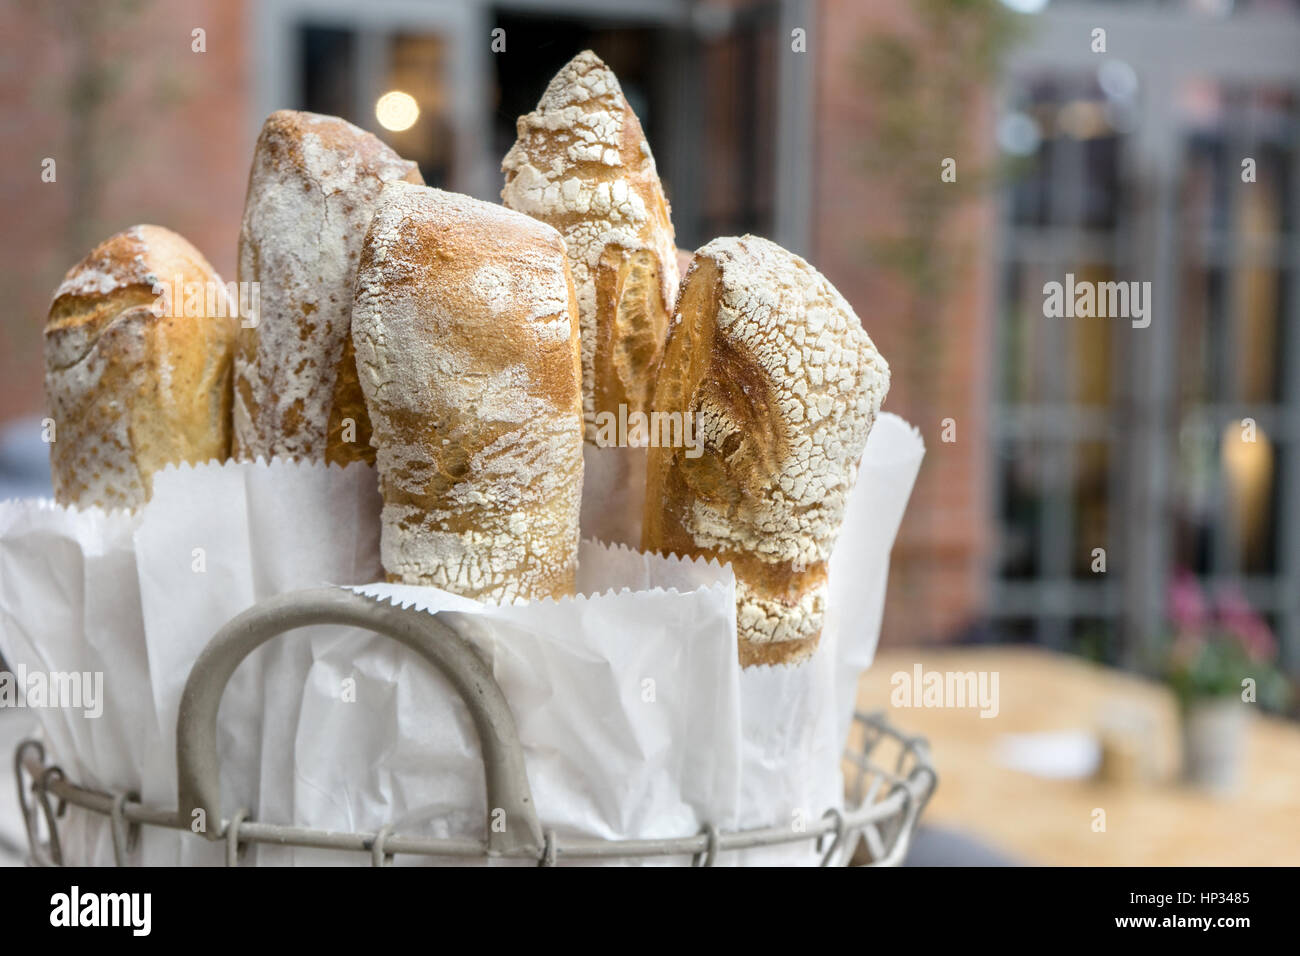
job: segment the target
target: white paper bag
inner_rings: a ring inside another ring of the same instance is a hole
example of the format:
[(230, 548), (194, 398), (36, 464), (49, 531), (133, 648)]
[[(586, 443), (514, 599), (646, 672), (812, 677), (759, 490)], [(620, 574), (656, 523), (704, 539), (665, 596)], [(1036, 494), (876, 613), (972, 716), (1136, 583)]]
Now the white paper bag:
[[(802, 666), (740, 670), (736, 662), (734, 588), (730, 569), (583, 541), (577, 598), (492, 608), (433, 589), (378, 584), (378, 496), (373, 469), (274, 462), (170, 468), (155, 477), (153, 500), (136, 515), (70, 511), (45, 502), (0, 503), (0, 651), (12, 667), (103, 673), (103, 713), (99, 718), (47, 707), (38, 711), (54, 759), (77, 781), (111, 791), (130, 790), (159, 807), (176, 806), (175, 722), (181, 692), (199, 651), (228, 619), (270, 596), (328, 584), (352, 586), (377, 598), (439, 612), (484, 654), (514, 713), (541, 823), (564, 837), (639, 838), (687, 835), (712, 824), (722, 829), (811, 821), (843, 800), (838, 757), (850, 723), (855, 682), (875, 651), (891, 545), (923, 452), (918, 434), (895, 416), (882, 415), (873, 430), (832, 563), (827, 626), (817, 653)], [(223, 698), (219, 722), (223, 812), (246, 806), (258, 821), (371, 832), (390, 822), (402, 833), (482, 837), (487, 813), (478, 744), (465, 708), (440, 676), (400, 645), (354, 628), (314, 627), (273, 640), (239, 666)], [(186, 833), (147, 828), (133, 863), (219, 863), (225, 848)], [(60, 826), (67, 860), (112, 863), (107, 821), (72, 809)], [(260, 846), (246, 856), (256, 863), (368, 862), (367, 856)], [(718, 862), (817, 862), (810, 844), (723, 855)]]

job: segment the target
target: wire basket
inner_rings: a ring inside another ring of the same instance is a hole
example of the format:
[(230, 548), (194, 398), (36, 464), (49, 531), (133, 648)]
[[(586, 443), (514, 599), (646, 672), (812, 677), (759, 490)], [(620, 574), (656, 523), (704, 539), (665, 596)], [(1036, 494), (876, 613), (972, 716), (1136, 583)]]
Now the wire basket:
[[(23, 741), (15, 753), (15, 772), (32, 865), (57, 866), (64, 864), (58, 824), (69, 806), (109, 817), (115, 863), (126, 866), (142, 826), (164, 827), (192, 832), (193, 820), (219, 821), (193, 837), (225, 842), (227, 865), (238, 865), (243, 847), (261, 843), (369, 854), (375, 866), (388, 865), (397, 854), (465, 860), (492, 857), (531, 860), (542, 866), (615, 858), (690, 857), (694, 865), (712, 866), (728, 851), (814, 841), (824, 865), (897, 865), (905, 857), (914, 828), (938, 781), (925, 740), (899, 732), (879, 714), (856, 713), (845, 763), (849, 807), (829, 809), (817, 820), (732, 831), (706, 826), (701, 832), (670, 839), (611, 840), (563, 837), (543, 827), (534, 806), (515, 723), (504, 694), (475, 648), (437, 615), (396, 607), (338, 588), (321, 588), (274, 597), (233, 618), (213, 637), (194, 664), (182, 695), (177, 726), (178, 808), (166, 810), (143, 803), (133, 793), (96, 790), (79, 785), (48, 759), (40, 741)], [(256, 648), (285, 631), (321, 624), (352, 625), (403, 643), (438, 669), (466, 702), (478, 735), (486, 773), (487, 807), (502, 811), (503, 828), (490, 827), (486, 839), (439, 839), (395, 832), (391, 825), (366, 833), (321, 830), (257, 821), (244, 808), (224, 817), (220, 803), (217, 716), (222, 695), (237, 666)], [(885, 755), (891, 748), (897, 751), (888, 770)]]

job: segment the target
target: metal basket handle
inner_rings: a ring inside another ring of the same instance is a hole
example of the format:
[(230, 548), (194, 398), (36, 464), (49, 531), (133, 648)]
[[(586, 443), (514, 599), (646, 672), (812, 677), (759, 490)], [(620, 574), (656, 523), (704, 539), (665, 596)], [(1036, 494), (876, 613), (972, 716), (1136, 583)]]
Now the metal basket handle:
[[(178, 813), (180, 825), (188, 829), (197, 809), (210, 821), (221, 821), (217, 720), (221, 697), (236, 668), (253, 650), (283, 632), (311, 625), (336, 624), (356, 626), (387, 636), (409, 647), (435, 666), (450, 682), (467, 704), (479, 739), (485, 767), (489, 816), (497, 809), (504, 810), (504, 829), (488, 825), (487, 851), (493, 855), (541, 855), (544, 840), (532, 799), (515, 723), (504, 694), (471, 644), (435, 616), (398, 607), (339, 588), (319, 588), (273, 597), (234, 617), (210, 640), (192, 668), (182, 695), (177, 725)], [(220, 826), (208, 826), (204, 834), (211, 840), (223, 839)]]

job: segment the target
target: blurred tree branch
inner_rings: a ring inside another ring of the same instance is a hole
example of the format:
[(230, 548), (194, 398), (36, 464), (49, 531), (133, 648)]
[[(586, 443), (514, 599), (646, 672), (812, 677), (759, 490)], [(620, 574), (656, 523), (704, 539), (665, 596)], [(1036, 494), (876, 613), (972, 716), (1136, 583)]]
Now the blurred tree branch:
[[(998, 63), (1019, 32), (1018, 19), (998, 0), (912, 0), (913, 30), (870, 34), (863, 43), (859, 61), (863, 83), (869, 93), (875, 116), (861, 153), (868, 173), (897, 200), (902, 220), (898, 234), (869, 239), (874, 261), (897, 277), (917, 304), (911, 317), (919, 323), (912, 331), (932, 330), (938, 321), (937, 313), (966, 251), (946, 237), (944, 227), (962, 204), (985, 194), (993, 179), (992, 170), (978, 164), (981, 149), (972, 119), (987, 99), (997, 75)], [(941, 161), (950, 156), (958, 161), (956, 182), (941, 180)]]
[[(983, 165), (986, 148), (980, 140), (979, 112), (987, 108), (1002, 56), (1019, 35), (1019, 19), (998, 0), (914, 0), (904, 5), (909, 14), (901, 23), (876, 28), (863, 39), (858, 57), (858, 70), (870, 117), (861, 146), (861, 162), (873, 188), (894, 205), (894, 217), (866, 237), (870, 266), (896, 282), (905, 303), (901, 326), (906, 345), (889, 358), (907, 412), (927, 437), (935, 435), (942, 417), (957, 417), (966, 410), (959, 397), (949, 406), (944, 383), (946, 364), (943, 312), (954, 287), (969, 265), (976, 242), (955, 240), (947, 229), (964, 205), (987, 194), (994, 172)], [(913, 636), (936, 637), (935, 603), (920, 592), (928, 586), (928, 568), (902, 561), (899, 576), (909, 617), (929, 616), (930, 620), (912, 620)], [(928, 543), (934, 509), (921, 507), (911, 522)], [(956, 160), (956, 181), (945, 182), (941, 176), (943, 160)], [(934, 469), (923, 469), (919, 480), (924, 485)]]
[[(150, 37), (141, 27), (153, 0), (26, 0), (60, 42), (72, 70), (59, 77), (58, 86), (48, 91), (64, 122), (65, 142), (58, 156), (59, 178), (68, 184), (70, 219), (64, 232), (63, 260), (70, 264), (78, 260), (103, 236), (104, 199), (114, 172), (128, 163), (140, 125), (117, 109), (128, 98), (141, 115), (173, 106), (183, 98), (166, 74), (157, 75), (155, 58), (148, 56), (145, 46)], [(143, 78), (140, 69), (154, 70)]]

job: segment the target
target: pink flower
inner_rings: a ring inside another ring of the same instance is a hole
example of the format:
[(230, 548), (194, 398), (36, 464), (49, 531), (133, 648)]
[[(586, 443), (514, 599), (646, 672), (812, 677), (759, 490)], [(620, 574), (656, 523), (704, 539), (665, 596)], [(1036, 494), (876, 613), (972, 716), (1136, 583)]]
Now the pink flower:
[(1239, 640), (1251, 657), (1257, 660), (1271, 660), (1276, 652), (1276, 641), (1269, 625), (1250, 605), (1238, 586), (1232, 585), (1220, 590), (1217, 596), (1216, 606), (1219, 621), (1223, 628)]
[(1170, 618), (1179, 632), (1202, 633), (1210, 622), (1210, 614), (1202, 591), (1194, 575), (1184, 570), (1177, 572), (1169, 587), (1168, 600)]

